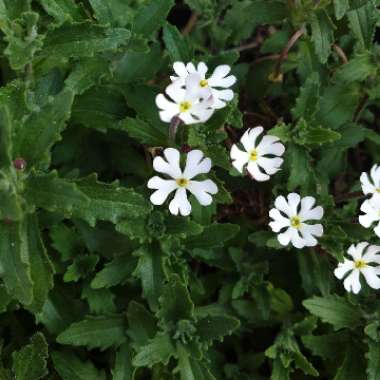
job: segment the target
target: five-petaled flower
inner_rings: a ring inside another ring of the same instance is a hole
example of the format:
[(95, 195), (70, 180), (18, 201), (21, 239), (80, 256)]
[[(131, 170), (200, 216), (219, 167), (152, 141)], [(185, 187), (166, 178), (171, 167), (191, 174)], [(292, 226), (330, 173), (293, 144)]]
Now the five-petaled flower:
[(173, 148), (168, 148), (163, 151), (165, 159), (159, 156), (154, 158), (153, 166), (156, 171), (167, 175), (171, 179), (163, 179), (157, 175), (148, 181), (148, 188), (157, 190), (150, 197), (151, 202), (155, 205), (162, 205), (166, 200), (170, 193), (175, 191), (175, 195), (169, 204), (169, 210), (174, 215), (180, 214), (187, 217), (191, 212), (191, 205), (187, 198), (187, 191), (193, 194), (199, 203), (203, 206), (209, 206), (212, 202), (212, 196), (218, 192), (217, 186), (211, 179), (201, 180), (194, 180), (193, 178), (201, 174), (205, 174), (210, 172), (212, 165), (210, 158), (205, 158), (203, 152), (199, 150), (192, 150), (187, 155), (185, 168), (182, 172), (180, 164), (180, 152)]
[(240, 141), (245, 150), (241, 150), (235, 143), (232, 147), (230, 154), (233, 166), (242, 174), (245, 166), (247, 170), (253, 178), (258, 181), (265, 181), (269, 180), (271, 175), (275, 174), (280, 168), (283, 162), (282, 156), (285, 150), (284, 145), (279, 142), (279, 138), (269, 135), (262, 136), (261, 142), (257, 143), (257, 139), (264, 131), (263, 127), (259, 126), (245, 132)]
[(339, 263), (334, 272), (335, 276), (339, 279), (343, 279), (345, 277), (343, 284), (346, 291), (358, 294), (361, 289), (360, 274), (362, 274), (370, 287), (374, 289), (380, 289), (380, 278), (378, 277), (380, 273), (380, 246), (371, 245), (367, 242), (361, 242), (356, 245), (351, 245), (346, 253), (352, 257), (353, 261), (345, 258), (343, 263)]
[(283, 196), (278, 196), (275, 201), (275, 208), (270, 210), (269, 215), (273, 220), (268, 224), (274, 232), (278, 233), (277, 237), (280, 244), (285, 246), (290, 243), (295, 247), (299, 249), (306, 247), (317, 246), (317, 241), (315, 237), (321, 237), (323, 234), (323, 226), (320, 224), (308, 224), (307, 221), (312, 220), (319, 220), (323, 217), (324, 211), (321, 206), (314, 207), (316, 201), (314, 197), (309, 196), (301, 198), (299, 194), (295, 193), (289, 193), (287, 199)]
[(380, 166), (375, 164), (376, 165), (373, 165), (370, 171), (370, 175), (369, 175), (365, 172), (362, 173), (360, 177), (361, 184), (362, 188), (362, 190), (365, 195), (370, 194), (373, 196), (380, 193)]
[(156, 105), (160, 110), (159, 114), (162, 121), (170, 123), (175, 116), (182, 120), (184, 123), (189, 125), (197, 123), (206, 122), (212, 115), (214, 111), (211, 107), (213, 103), (213, 100), (210, 92), (203, 97), (200, 97), (196, 87), (194, 87), (194, 81), (190, 75), (186, 81), (186, 88), (183, 88), (174, 82), (165, 89), (166, 93), (171, 99), (171, 101), (166, 98), (163, 94), (158, 94), (156, 98)]
[(359, 222), (362, 226), (366, 228), (370, 228), (374, 223), (377, 224), (374, 229), (374, 231), (379, 238), (380, 236), (380, 194), (375, 193), (371, 198), (364, 201), (359, 209), (365, 214), (359, 215)]
[(236, 82), (236, 77), (229, 74), (231, 70), (231, 67), (227, 65), (221, 65), (216, 67), (212, 75), (208, 79), (206, 76), (208, 68), (204, 62), (198, 63), (197, 67), (192, 63), (174, 62), (173, 68), (177, 76), (171, 76), (171, 80), (181, 86), (186, 85), (187, 78), (191, 77), (192, 84), (197, 90), (201, 97), (205, 97), (210, 91), (213, 99), (213, 103), (212, 107), (215, 109), (220, 109), (226, 106), (226, 102), (232, 101), (234, 95), (233, 91), (229, 87), (233, 86)]

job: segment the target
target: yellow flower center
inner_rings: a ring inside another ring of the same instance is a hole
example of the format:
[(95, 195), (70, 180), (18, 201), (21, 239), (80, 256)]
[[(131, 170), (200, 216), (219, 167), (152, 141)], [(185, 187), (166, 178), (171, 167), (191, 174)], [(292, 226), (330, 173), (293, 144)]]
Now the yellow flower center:
[(380, 188), (377, 188), (376, 191), (378, 193), (380, 193)]
[(201, 80), (199, 84), (200, 86), (200, 87), (204, 88), (208, 86), (208, 81), (206, 79), (202, 79), (204, 80)]
[(301, 219), (297, 216), (295, 216), (291, 218), (290, 222), (291, 226), (297, 229), (299, 229), (301, 226)]
[(356, 260), (355, 263), (355, 268), (358, 269), (362, 269), (366, 267), (367, 265), (367, 263), (365, 261), (361, 260)]
[(186, 187), (188, 185), (189, 181), (187, 179), (183, 178), (180, 178), (176, 180), (177, 185), (181, 187)]
[(185, 101), (183, 102), (181, 102), (179, 108), (181, 113), (186, 112), (191, 109), (192, 105), (191, 102)]
[(250, 152), (250, 160), (252, 161), (256, 161), (258, 158), (258, 154), (256, 150), (254, 150)]

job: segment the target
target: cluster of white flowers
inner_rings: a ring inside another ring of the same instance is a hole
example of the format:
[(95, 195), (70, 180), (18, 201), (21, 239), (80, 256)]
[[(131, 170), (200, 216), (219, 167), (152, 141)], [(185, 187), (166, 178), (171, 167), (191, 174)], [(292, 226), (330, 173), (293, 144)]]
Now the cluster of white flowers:
[(233, 92), (229, 87), (233, 86), (236, 81), (236, 77), (229, 74), (231, 70), (230, 66), (226, 65), (217, 66), (210, 78), (206, 77), (208, 68), (204, 62), (200, 62), (196, 68), (193, 63), (174, 62), (173, 67), (176, 76), (170, 76), (171, 84), (166, 88), (165, 92), (169, 99), (163, 94), (157, 95), (156, 100), (157, 106), (160, 110), (159, 114), (162, 121), (170, 123), (174, 117), (178, 117), (184, 123), (188, 125), (198, 123), (204, 123), (212, 116), (215, 110), (225, 107), (227, 102), (232, 100), (234, 96)]
[[(225, 107), (227, 102), (233, 99), (233, 91), (229, 89), (237, 80), (233, 75), (229, 75), (231, 68), (226, 65), (218, 66), (210, 77), (206, 78), (208, 67), (202, 62), (195, 66), (191, 63), (176, 62), (173, 66), (176, 75), (171, 77), (172, 82), (165, 91), (171, 100), (167, 99), (165, 95), (159, 94), (156, 99), (161, 121), (170, 122), (176, 117), (186, 124), (202, 123), (207, 121), (217, 109)], [(189, 191), (202, 206), (210, 206), (213, 200), (212, 196), (218, 193), (218, 186), (210, 179), (194, 180), (197, 176), (209, 174), (213, 163), (199, 149), (188, 152), (183, 171), (181, 167), (181, 154), (177, 149), (168, 148), (163, 151), (164, 158), (159, 156), (154, 158), (153, 165), (154, 171), (164, 174), (167, 178), (155, 176), (148, 181), (148, 188), (156, 190), (149, 198), (154, 205), (162, 205), (173, 191), (175, 195), (169, 204), (169, 211), (173, 214), (187, 216), (191, 213), (191, 204), (187, 197)], [(275, 199), (274, 206), (269, 213), (271, 219), (269, 226), (277, 235), (278, 242), (284, 246), (291, 244), (296, 248), (313, 247), (318, 244), (317, 238), (322, 237), (324, 232), (322, 224), (316, 222), (323, 218), (324, 210), (321, 206), (316, 206), (316, 199), (311, 196), (302, 197), (296, 193), (290, 193), (285, 197), (281, 195)], [(259, 182), (266, 181), (281, 169), (285, 148), (278, 137), (263, 134), (265, 128), (258, 126), (245, 132), (238, 143), (231, 147), (230, 155), (233, 167), (242, 174), (247, 173), (254, 180)], [(347, 291), (357, 294), (361, 290), (360, 272), (369, 286), (375, 289), (380, 289), (380, 246), (371, 245), (367, 242), (361, 242), (356, 245), (351, 245), (346, 253), (354, 260), (345, 258), (343, 263), (339, 263), (333, 274), (339, 279), (344, 279), (343, 285)], [(371, 196), (361, 204), (361, 210), (364, 214), (359, 216), (359, 221), (364, 227), (368, 228), (374, 225), (374, 231), (380, 238), (380, 166), (374, 165), (369, 175), (363, 172), (360, 178), (364, 195)]]

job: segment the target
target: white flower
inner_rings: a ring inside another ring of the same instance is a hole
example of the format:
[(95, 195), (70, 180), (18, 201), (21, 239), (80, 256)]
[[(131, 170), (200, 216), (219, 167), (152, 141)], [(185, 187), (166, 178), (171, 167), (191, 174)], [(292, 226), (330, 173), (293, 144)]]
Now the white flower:
[(259, 144), (256, 143), (257, 138), (265, 130), (260, 126), (247, 130), (242, 137), (240, 141), (244, 148), (244, 151), (239, 149), (236, 144), (232, 146), (230, 154), (233, 166), (240, 172), (242, 173), (245, 166), (253, 178), (258, 181), (266, 181), (270, 179), (270, 175), (272, 175), (279, 171), (284, 160), (279, 156), (282, 156), (285, 150), (284, 145), (280, 143), (278, 138), (274, 136), (266, 135), (262, 138)]
[(362, 173), (360, 179), (363, 192), (365, 195), (370, 194), (374, 195), (375, 194), (379, 194), (380, 192), (380, 167), (379, 165), (375, 165), (371, 168), (370, 172), (370, 176), (368, 176), (368, 174), (364, 172)]
[(376, 228), (375, 226), (374, 231), (379, 238), (380, 236), (380, 194), (375, 193), (372, 198), (364, 201), (359, 209), (365, 214), (359, 216), (359, 222), (363, 227), (368, 228), (372, 226), (372, 224), (378, 222)]
[(196, 87), (194, 87), (194, 81), (190, 75), (186, 80), (187, 84), (185, 89), (175, 83), (172, 84), (167, 87), (165, 92), (173, 101), (168, 100), (162, 93), (156, 96), (156, 104), (160, 110), (159, 114), (162, 121), (170, 123), (175, 116), (181, 119), (185, 124), (192, 124), (206, 122), (212, 115), (215, 109), (211, 108), (213, 100), (210, 92), (202, 98), (200, 97)]
[[(334, 272), (335, 276), (339, 279), (343, 279), (345, 277), (343, 284), (345, 289), (349, 292), (353, 292), (354, 294), (358, 294), (361, 288), (360, 277), (360, 273), (363, 275), (368, 285), (374, 289), (380, 289), (380, 279), (378, 276), (380, 273), (379, 267), (380, 263), (380, 246), (371, 245), (367, 242), (360, 242), (355, 246), (354, 244), (350, 246), (347, 252), (354, 260), (350, 260), (345, 258), (343, 263), (339, 263)], [(351, 274), (347, 275), (348, 271)], [(369, 264), (375, 264), (375, 266)]]
[(197, 86), (199, 92), (203, 97), (206, 91), (211, 91), (212, 97), (214, 101), (213, 108), (220, 109), (226, 106), (226, 102), (233, 100), (234, 95), (233, 90), (227, 89), (236, 83), (236, 77), (232, 75), (227, 75), (231, 72), (231, 67), (227, 65), (223, 65), (217, 66), (212, 75), (208, 79), (206, 76), (208, 68), (204, 62), (200, 62), (196, 68), (192, 62), (186, 64), (182, 62), (174, 62), (173, 68), (177, 76), (171, 76), (171, 80), (181, 86), (185, 85), (186, 79), (190, 76), (192, 77), (193, 85)]
[[(300, 249), (306, 246), (309, 247), (317, 245), (317, 240), (314, 238), (323, 236), (323, 226), (320, 224), (307, 224), (306, 221), (313, 220), (319, 220), (323, 217), (324, 211), (321, 206), (314, 207), (316, 201), (314, 197), (308, 196), (301, 199), (300, 195), (296, 193), (289, 193), (287, 199), (282, 196), (278, 196), (275, 201), (275, 208), (270, 210), (269, 215), (274, 220), (268, 224), (274, 232), (279, 233), (277, 237), (280, 244), (286, 246), (291, 242), (294, 247)], [(283, 231), (282, 234), (278, 232)]]
[(153, 162), (153, 167), (157, 172), (165, 174), (172, 179), (163, 179), (157, 176), (150, 179), (147, 184), (148, 188), (157, 190), (150, 197), (151, 202), (155, 205), (162, 205), (166, 200), (170, 193), (175, 191), (175, 195), (169, 205), (170, 212), (174, 215), (180, 214), (186, 216), (191, 213), (191, 205), (187, 198), (187, 190), (191, 192), (202, 206), (209, 206), (212, 202), (212, 198), (210, 194), (215, 195), (218, 191), (216, 184), (210, 179), (199, 181), (192, 180), (198, 175), (208, 173), (211, 169), (212, 164), (210, 159), (204, 157), (203, 153), (199, 150), (193, 150), (188, 153), (185, 168), (182, 172), (180, 165), (180, 152), (173, 148), (168, 148), (164, 150), (165, 161), (162, 157), (156, 157)]

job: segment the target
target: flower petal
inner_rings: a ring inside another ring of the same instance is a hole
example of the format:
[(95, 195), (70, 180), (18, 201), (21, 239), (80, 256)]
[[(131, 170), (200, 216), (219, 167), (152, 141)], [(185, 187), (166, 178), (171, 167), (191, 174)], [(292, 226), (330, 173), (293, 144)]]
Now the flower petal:
[(298, 207), (300, 203), (301, 198), (299, 194), (295, 193), (289, 193), (287, 197), (289, 206), (291, 208), (293, 215), (294, 216), (298, 214)]
[(360, 177), (360, 180), (363, 193), (366, 194), (375, 193), (376, 189), (376, 188), (370, 181), (367, 173), (363, 172)]
[(280, 168), (283, 163), (283, 159), (278, 157), (269, 158), (267, 157), (259, 157), (256, 162), (259, 166), (259, 167), (263, 168), (266, 173), (270, 175), (272, 175), (276, 173), (280, 170)]
[(183, 174), (186, 179), (191, 179), (200, 174), (205, 174), (210, 172), (212, 165), (211, 159), (204, 156), (203, 152), (199, 150), (191, 150), (187, 155), (186, 166)]
[(250, 161), (247, 166), (247, 170), (256, 181), (261, 182), (266, 181), (270, 179), (270, 176), (262, 172), (259, 168), (256, 162)]
[(166, 200), (170, 193), (176, 189), (177, 185), (175, 181), (173, 180), (165, 180), (157, 176), (155, 176), (148, 181), (147, 187), (150, 189), (158, 189), (151, 196), (150, 198), (151, 202), (155, 205), (162, 205)]
[(176, 61), (178, 62), (174, 62), (173, 67), (174, 72), (176, 73), (179, 78), (186, 78), (188, 75), (189, 74), (184, 63), (182, 62)]
[(243, 173), (243, 170), (244, 166), (248, 163), (249, 159), (249, 157), (247, 153), (239, 149), (237, 145), (235, 144), (231, 147), (230, 156), (232, 161), (232, 165), (241, 173)]
[(356, 269), (354, 269), (346, 278), (343, 283), (344, 284), (344, 288), (349, 292), (354, 292), (352, 293), (357, 294), (360, 292), (361, 286), (359, 276), (360, 278), (360, 271)]
[(364, 276), (367, 283), (371, 288), (376, 289), (380, 289), (380, 279), (377, 275), (374, 267), (368, 266), (366, 267), (361, 269), (361, 271)]
[(153, 161), (153, 167), (156, 171), (170, 176), (175, 179), (182, 177), (182, 172), (180, 168), (180, 155), (179, 151), (173, 148), (168, 148), (163, 151), (166, 161), (160, 156), (155, 157)]
[(350, 260), (344, 259), (344, 261), (343, 263), (339, 263), (337, 267), (334, 271), (334, 276), (341, 280), (347, 273), (355, 268), (355, 266), (354, 262)]
[(257, 137), (264, 131), (263, 127), (259, 126), (251, 129), (248, 129), (241, 138), (241, 142), (247, 152), (249, 152), (255, 149), (256, 145), (255, 145)]
[(285, 214), (290, 217), (294, 216), (294, 215), (285, 197), (283, 196), (278, 196), (275, 201), (275, 207), (279, 210), (283, 212)]
[(271, 227), (272, 231), (277, 233), (281, 230), (286, 227), (290, 227), (290, 220), (282, 215), (278, 209), (274, 208), (269, 211), (269, 216), (274, 220), (268, 224)]
[(292, 237), (291, 230), (291, 228), (288, 228), (285, 232), (278, 234), (277, 237), (278, 240), (281, 245), (286, 246), (289, 244)]
[(169, 206), (169, 210), (173, 215), (177, 215), (180, 214), (184, 216), (188, 216), (191, 212), (191, 205), (187, 198), (186, 188), (178, 188), (173, 199), (170, 203)]
[(208, 179), (207, 180), (201, 181), (192, 181), (188, 184), (187, 188), (195, 197), (202, 206), (209, 206), (212, 202), (213, 200), (210, 194), (215, 194), (219, 191), (216, 185), (212, 180)]
[(203, 62), (199, 62), (198, 64), (197, 71), (200, 75), (203, 78), (201, 79), (205, 79), (206, 74), (208, 70), (208, 69), (207, 65)]
[(375, 263), (380, 264), (380, 253), (379, 255), (380, 250), (380, 246), (374, 245), (370, 245), (366, 250), (364, 255), (363, 256), (363, 260), (367, 263)]
[(300, 249), (304, 248), (308, 243), (313, 245), (313, 241), (309, 240), (307, 240), (301, 237), (298, 230), (295, 228), (290, 227), (291, 237), (291, 242), (295, 248)]

